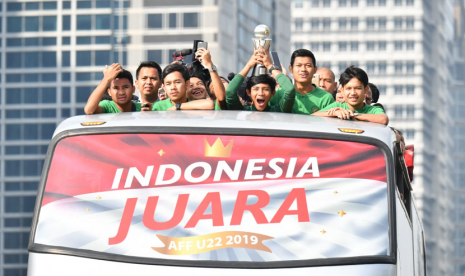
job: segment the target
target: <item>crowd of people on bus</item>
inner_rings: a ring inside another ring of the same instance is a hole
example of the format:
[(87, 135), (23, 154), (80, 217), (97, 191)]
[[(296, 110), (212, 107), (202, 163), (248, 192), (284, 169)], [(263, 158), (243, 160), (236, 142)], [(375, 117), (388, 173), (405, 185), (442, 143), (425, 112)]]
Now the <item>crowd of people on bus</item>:
[[(130, 112), (141, 111), (190, 110), (244, 110), (266, 112), (279, 112), (303, 114), (324, 117), (334, 117), (346, 120), (356, 120), (373, 122), (387, 125), (389, 121), (382, 105), (378, 103), (379, 92), (375, 85), (369, 82), (366, 72), (360, 68), (350, 66), (341, 73), (338, 82), (334, 73), (329, 68), (318, 68), (314, 54), (306, 49), (298, 49), (292, 53), (288, 69), (294, 81), (287, 76), (287, 70), (274, 64), (269, 52), (260, 46), (253, 54), (242, 70), (229, 81), (219, 75), (211, 57), (209, 49), (201, 48), (194, 53), (196, 57), (209, 72), (210, 80), (206, 81), (205, 74), (194, 70), (190, 70), (182, 63), (174, 62), (163, 69), (155, 61), (143, 61), (137, 69), (134, 82), (132, 74), (117, 63), (105, 67), (102, 80), (90, 96), (84, 109), (86, 114)], [(264, 66), (269, 73), (247, 77), (249, 73), (258, 64)], [(134, 93), (136, 86), (140, 93), (140, 99), (135, 100)], [(313, 83), (314, 74), (319, 74), (319, 82)], [(245, 93), (238, 92), (245, 87)]]

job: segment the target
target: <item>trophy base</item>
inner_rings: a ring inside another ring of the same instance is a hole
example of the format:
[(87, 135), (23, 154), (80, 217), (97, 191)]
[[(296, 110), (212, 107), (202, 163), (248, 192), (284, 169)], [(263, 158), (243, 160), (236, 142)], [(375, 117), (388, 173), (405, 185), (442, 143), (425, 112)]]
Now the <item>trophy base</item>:
[(268, 75), (268, 71), (266, 67), (260, 64), (256, 64), (253, 69), (252, 73), (252, 77), (262, 75)]

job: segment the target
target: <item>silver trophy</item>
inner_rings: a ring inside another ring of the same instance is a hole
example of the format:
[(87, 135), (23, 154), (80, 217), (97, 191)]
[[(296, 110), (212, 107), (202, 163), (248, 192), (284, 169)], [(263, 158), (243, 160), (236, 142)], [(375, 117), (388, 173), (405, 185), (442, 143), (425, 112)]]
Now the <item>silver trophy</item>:
[[(254, 49), (257, 50), (262, 46), (263, 46), (265, 50), (269, 52), (269, 51), (271, 44), (272, 39), (268, 38), (270, 34), (270, 30), (267, 25), (261, 24), (256, 27), (254, 31), (255, 38), (251, 38), (254, 45)], [(268, 71), (266, 67), (261, 64), (256, 64), (254, 67), (252, 72), (252, 76), (256, 76), (261, 75), (268, 74)]]

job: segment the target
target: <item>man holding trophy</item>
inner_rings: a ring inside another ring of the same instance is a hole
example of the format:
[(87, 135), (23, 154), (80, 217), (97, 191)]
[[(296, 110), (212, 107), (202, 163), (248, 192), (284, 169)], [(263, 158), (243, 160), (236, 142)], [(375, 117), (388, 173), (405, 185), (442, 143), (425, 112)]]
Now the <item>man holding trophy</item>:
[[(255, 49), (254, 53), (243, 69), (232, 79), (226, 90), (226, 102), (229, 110), (242, 110), (259, 111), (282, 112), (290, 113), (294, 104), (296, 91), (292, 83), (272, 62), (269, 52), (271, 41), (268, 37), (270, 33), (269, 28), (265, 25), (260, 25), (255, 28), (255, 34), (256, 38), (252, 39)], [(252, 99), (253, 106), (244, 107), (238, 98), (237, 93), (247, 75), (252, 68), (252, 76), (247, 83), (246, 88), (247, 95)], [(283, 92), (279, 100), (274, 104), (269, 106), (270, 99), (275, 95), (276, 79), (280, 85)], [(269, 72), (272, 76), (268, 75)]]

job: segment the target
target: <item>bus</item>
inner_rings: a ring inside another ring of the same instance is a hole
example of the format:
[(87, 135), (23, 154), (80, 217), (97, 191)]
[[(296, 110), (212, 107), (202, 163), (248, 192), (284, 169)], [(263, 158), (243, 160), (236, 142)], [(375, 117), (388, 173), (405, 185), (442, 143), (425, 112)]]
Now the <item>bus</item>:
[(142, 112), (78, 116), (67, 119), (58, 126), (48, 149), (36, 202), (29, 244), (28, 275), (154, 275), (158, 274), (229, 275), (341, 275), (426, 276), (424, 232), (415, 204), (400, 137), (391, 128), (380, 124), (292, 114), (238, 111), (174, 111), (170, 112)]

